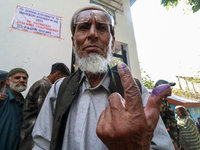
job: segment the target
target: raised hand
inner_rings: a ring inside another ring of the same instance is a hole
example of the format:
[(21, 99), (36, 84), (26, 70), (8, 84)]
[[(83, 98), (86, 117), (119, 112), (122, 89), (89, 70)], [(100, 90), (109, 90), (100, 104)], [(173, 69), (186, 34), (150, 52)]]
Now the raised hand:
[(99, 120), (96, 131), (98, 136), (107, 147), (111, 150), (146, 150), (150, 149), (150, 144), (153, 137), (153, 133), (159, 119), (160, 107), (163, 98), (167, 98), (169, 92), (171, 89), (169, 85), (162, 85), (155, 88), (149, 98), (144, 110), (142, 100), (139, 89), (132, 76), (130, 71), (127, 66), (123, 63), (118, 63), (118, 70), (124, 90), (124, 100), (119, 93), (115, 93), (111, 94), (109, 98), (109, 103), (106, 108), (102, 113)]

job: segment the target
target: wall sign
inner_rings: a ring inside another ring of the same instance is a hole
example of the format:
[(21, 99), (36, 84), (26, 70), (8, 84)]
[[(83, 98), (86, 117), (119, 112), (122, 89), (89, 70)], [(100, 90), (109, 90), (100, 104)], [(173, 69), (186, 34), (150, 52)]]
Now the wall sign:
[(62, 17), (57, 16), (52, 14), (40, 11), (26, 7), (18, 5), (17, 4), (16, 10), (12, 23), (11, 28), (15, 29), (29, 32), (47, 36), (57, 38), (61, 38), (61, 25)]

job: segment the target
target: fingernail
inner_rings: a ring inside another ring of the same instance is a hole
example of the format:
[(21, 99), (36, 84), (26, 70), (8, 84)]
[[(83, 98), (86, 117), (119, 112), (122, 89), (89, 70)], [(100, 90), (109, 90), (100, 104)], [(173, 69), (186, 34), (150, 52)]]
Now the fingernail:
[(153, 89), (152, 94), (153, 97), (155, 97), (162, 93), (164, 91), (170, 88), (170, 85), (166, 84), (162, 84), (164, 85), (157, 86), (157, 87)]
[(121, 69), (123, 69), (124, 72), (126, 72), (126, 66), (123, 62), (119, 62), (118, 64), (118, 68)]

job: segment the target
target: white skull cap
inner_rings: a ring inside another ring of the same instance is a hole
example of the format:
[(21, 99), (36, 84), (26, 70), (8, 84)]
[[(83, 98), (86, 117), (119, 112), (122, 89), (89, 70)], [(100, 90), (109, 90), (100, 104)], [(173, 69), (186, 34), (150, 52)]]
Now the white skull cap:
[(73, 14), (70, 25), (71, 29), (71, 32), (73, 36), (74, 34), (74, 27), (73, 23), (74, 19), (74, 16), (79, 13), (86, 10), (99, 10), (105, 12), (109, 14), (104, 8), (98, 5), (94, 4), (89, 4), (85, 6), (81, 8), (80, 8)]

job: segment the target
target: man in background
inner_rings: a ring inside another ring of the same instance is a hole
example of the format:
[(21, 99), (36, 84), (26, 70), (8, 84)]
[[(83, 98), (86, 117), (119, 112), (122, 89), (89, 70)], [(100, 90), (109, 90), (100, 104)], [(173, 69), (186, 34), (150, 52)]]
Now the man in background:
[(17, 150), (20, 138), (20, 131), (22, 126), (23, 118), (22, 111), (23, 113), (23, 108), (24, 98), (21, 93), (22, 92), (26, 90), (27, 86), (28, 77), (28, 73), (22, 68), (13, 68), (8, 74), (6, 79), (6, 83), (9, 85), (9, 89), (6, 92), (7, 96), (8, 95), (7, 99), (3, 100), (0, 101), (0, 150)]
[(196, 122), (190, 113), (190, 112), (187, 108), (187, 111), (190, 117), (192, 118), (196, 125), (199, 132), (200, 134), (200, 126), (198, 122)]
[[(160, 112), (161, 117), (163, 121), (170, 136), (176, 150), (178, 150), (180, 146), (179, 146), (180, 144), (179, 143), (178, 134), (177, 121), (176, 121), (174, 112), (169, 103), (167, 99), (164, 99), (162, 102)], [(171, 87), (176, 85), (177, 84), (173, 82), (169, 82), (165, 80), (163, 80), (161, 79), (156, 82), (155, 87), (156, 87), (163, 84), (169, 84)], [(171, 95), (171, 93), (168, 94)]]
[(46, 96), (50, 89), (52, 85), (57, 80), (63, 77), (69, 76), (70, 74), (70, 72), (67, 66), (63, 63), (56, 63), (52, 65), (52, 66), (50, 74), (47, 76), (45, 76), (41, 79), (35, 82), (31, 87), (25, 99), (25, 101), (23, 109), (23, 125), (21, 130), (20, 139), (19, 149), (22, 150), (32, 150), (33, 146), (34, 146), (34, 142), (32, 138), (32, 131), (36, 120), (41, 108)]
[(8, 97), (5, 93), (8, 88), (8, 85), (6, 84), (6, 80), (8, 73), (8, 72), (0, 70), (0, 100), (4, 100)]

